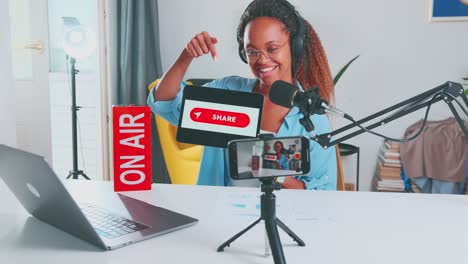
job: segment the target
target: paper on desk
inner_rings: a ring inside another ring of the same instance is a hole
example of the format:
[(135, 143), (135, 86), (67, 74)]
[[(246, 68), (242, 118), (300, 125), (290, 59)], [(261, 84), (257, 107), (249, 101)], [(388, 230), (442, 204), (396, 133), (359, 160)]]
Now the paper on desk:
[(240, 216), (253, 217), (257, 218), (260, 217), (260, 193), (252, 193), (230, 192), (224, 192), (219, 194), (217, 201), (217, 210), (224, 215), (233, 215)]
[(290, 221), (315, 221), (319, 220), (320, 213), (314, 211), (310, 206), (306, 206), (311, 202), (310, 201), (306, 201), (299, 197), (293, 196), (282, 196), (279, 194), (276, 200), (276, 216), (281, 220), (289, 222)]
[[(218, 194), (217, 205), (218, 212), (223, 215), (242, 216), (254, 218), (259, 218), (261, 213), (260, 202), (261, 191), (257, 193), (253, 192), (249, 193), (234, 191), (230, 192), (229, 191)], [(306, 221), (319, 221), (320, 219), (317, 213), (312, 211), (306, 206), (304, 206), (304, 200), (288, 199), (277, 198), (276, 201), (276, 215), (279, 219), (283, 219), (289, 221), (293, 220)]]

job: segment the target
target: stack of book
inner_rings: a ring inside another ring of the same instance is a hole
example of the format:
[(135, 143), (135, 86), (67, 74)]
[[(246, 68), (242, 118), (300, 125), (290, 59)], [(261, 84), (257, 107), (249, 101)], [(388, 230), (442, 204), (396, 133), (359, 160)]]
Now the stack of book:
[(379, 151), (379, 155), (376, 170), (375, 176), (373, 180), (374, 189), (378, 191), (397, 192), (403, 192), (405, 189), (405, 185), (402, 179), (401, 174), (401, 164), (399, 148), (399, 143), (385, 140), (382, 145)]

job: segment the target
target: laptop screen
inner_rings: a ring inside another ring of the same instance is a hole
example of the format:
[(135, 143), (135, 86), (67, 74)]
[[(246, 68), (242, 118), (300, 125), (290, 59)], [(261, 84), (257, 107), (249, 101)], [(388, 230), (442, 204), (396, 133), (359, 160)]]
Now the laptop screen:
[(195, 86), (188, 85), (184, 88), (182, 104), (177, 134), (177, 141), (187, 143), (226, 148), (229, 141), (235, 139), (252, 138), (257, 137), (260, 129), (260, 121), (263, 105), (263, 96), (259, 94), (253, 93), (219, 89), (207, 87)]

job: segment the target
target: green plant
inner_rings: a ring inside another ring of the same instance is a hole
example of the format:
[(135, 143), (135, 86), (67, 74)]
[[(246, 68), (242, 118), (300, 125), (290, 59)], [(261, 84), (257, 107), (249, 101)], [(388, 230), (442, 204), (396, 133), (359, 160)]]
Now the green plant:
[(338, 81), (347, 69), (360, 55), (357, 55), (357, 56), (350, 60), (347, 64), (343, 66), (336, 76), (335, 76), (333, 80), (334, 84), (335, 85), (336, 85)]
[[(468, 95), (468, 89), (465, 89), (464, 94), (467, 95)], [(468, 77), (464, 77), (466, 78), (462, 78), (463, 80), (468, 81)], [(468, 86), (468, 83), (464, 83), (466, 84), (462, 84)]]

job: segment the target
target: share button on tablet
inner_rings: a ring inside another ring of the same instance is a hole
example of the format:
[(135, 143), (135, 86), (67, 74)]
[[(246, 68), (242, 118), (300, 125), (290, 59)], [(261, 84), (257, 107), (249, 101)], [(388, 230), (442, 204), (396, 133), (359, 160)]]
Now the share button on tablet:
[(192, 121), (197, 122), (210, 124), (227, 126), (244, 128), (248, 126), (250, 122), (250, 119), (248, 115), (243, 113), (226, 111), (213, 109), (201, 108), (196, 108), (192, 109), (190, 113), (190, 117)]

